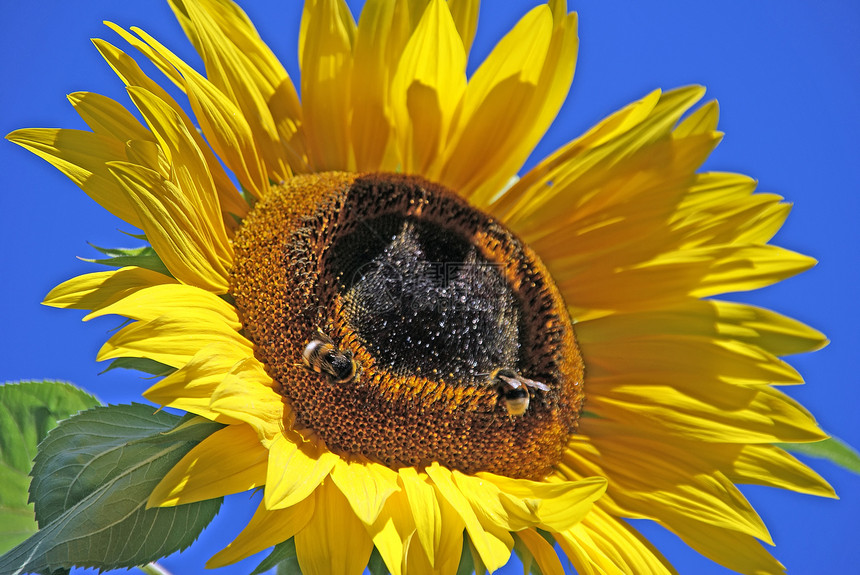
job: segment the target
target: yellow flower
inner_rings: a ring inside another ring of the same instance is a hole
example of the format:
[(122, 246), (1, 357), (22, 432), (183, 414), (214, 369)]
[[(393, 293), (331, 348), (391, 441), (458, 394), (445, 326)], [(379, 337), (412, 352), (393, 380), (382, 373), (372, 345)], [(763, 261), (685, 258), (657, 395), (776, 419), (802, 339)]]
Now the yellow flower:
[(375, 547), (391, 573), (455, 573), (465, 548), (479, 572), (504, 566), (514, 549), (548, 574), (564, 572), (553, 542), (580, 573), (672, 573), (665, 559), (624, 520), (652, 518), (702, 554), (741, 573), (777, 573), (781, 567), (755, 539), (771, 543), (766, 527), (734, 484), (753, 483), (832, 497), (828, 484), (773, 443), (824, 439), (810, 413), (772, 386), (803, 381), (779, 356), (818, 349), (825, 337), (794, 320), (752, 306), (702, 298), (769, 285), (809, 268), (814, 260), (768, 244), (789, 208), (742, 175), (696, 172), (719, 140), (715, 102), (687, 113), (704, 94), (699, 86), (652, 93), (609, 117), (517, 179), (517, 173), (567, 97), (577, 54), (576, 17), (558, 0), (526, 13), (468, 80), (464, 69), (477, 21), (476, 1), (367, 2), (357, 26), (343, 2), (307, 0), (299, 38), (300, 93), (239, 8), (226, 0), (176, 0), (170, 3), (207, 68), (203, 76), (143, 31), (109, 25), (187, 94), (194, 120), (123, 51), (101, 39), (95, 45), (123, 81), (144, 125), (118, 103), (94, 93), (75, 93), (69, 99), (92, 131), (27, 128), (8, 137), (57, 166), (106, 209), (142, 231), (157, 255), (132, 266), (73, 278), (52, 290), (45, 303), (126, 317), (132, 321), (107, 340), (97, 359), (142, 358), (171, 372), (144, 394), (149, 400), (226, 424), (184, 457), (152, 493), (151, 505), (177, 505), (264, 486), (263, 500), (246, 529), (209, 563), (222, 566), (292, 538), (304, 573), (361, 573)]

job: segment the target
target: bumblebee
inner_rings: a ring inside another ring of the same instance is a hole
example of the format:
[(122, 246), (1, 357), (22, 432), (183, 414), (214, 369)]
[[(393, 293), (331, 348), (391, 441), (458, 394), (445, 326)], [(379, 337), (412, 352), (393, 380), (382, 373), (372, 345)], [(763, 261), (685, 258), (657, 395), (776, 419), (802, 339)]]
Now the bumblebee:
[(305, 347), (302, 355), (303, 365), (308, 369), (314, 372), (327, 375), (333, 383), (344, 384), (358, 379), (359, 366), (353, 358), (352, 351), (339, 349), (331, 338), (319, 329), (317, 329), (317, 338), (310, 341)]
[(489, 376), (489, 380), (496, 388), (500, 396), (504, 401), (509, 416), (514, 417), (522, 416), (528, 408), (530, 400), (529, 388), (547, 392), (551, 389), (545, 384), (522, 376), (512, 369), (506, 368), (499, 368), (492, 371)]

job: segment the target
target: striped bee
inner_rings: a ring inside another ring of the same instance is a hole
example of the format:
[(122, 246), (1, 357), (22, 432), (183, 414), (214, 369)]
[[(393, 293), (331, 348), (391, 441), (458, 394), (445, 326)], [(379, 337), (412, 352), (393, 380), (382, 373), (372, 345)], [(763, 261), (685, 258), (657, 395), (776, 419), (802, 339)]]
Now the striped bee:
[(317, 338), (312, 340), (305, 346), (302, 356), (303, 365), (308, 369), (317, 373), (327, 375), (332, 382), (342, 384), (358, 380), (359, 366), (353, 358), (352, 351), (339, 349), (331, 338), (318, 328), (317, 333)]
[(544, 391), (550, 391), (549, 387), (543, 383), (526, 378), (509, 368), (497, 368), (490, 373), (489, 380), (496, 388), (500, 396), (504, 401), (509, 416), (514, 417), (522, 416), (528, 408), (530, 399), (529, 388)]

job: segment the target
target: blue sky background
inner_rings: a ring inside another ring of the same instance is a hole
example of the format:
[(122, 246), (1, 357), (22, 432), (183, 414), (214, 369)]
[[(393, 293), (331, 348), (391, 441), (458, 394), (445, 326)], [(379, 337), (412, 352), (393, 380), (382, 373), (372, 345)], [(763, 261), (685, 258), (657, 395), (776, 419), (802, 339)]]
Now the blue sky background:
[[(760, 181), (759, 190), (778, 193), (794, 204), (793, 214), (775, 240), (779, 245), (815, 256), (821, 263), (813, 270), (771, 288), (736, 297), (794, 316), (824, 331), (833, 342), (821, 352), (792, 359), (809, 384), (787, 390), (811, 409), (825, 429), (860, 447), (858, 369), (858, 231), (860, 172), (860, 4), (849, 0), (724, 2), (585, 0), (570, 5), (580, 13), (580, 57), (572, 91), (558, 119), (532, 158), (530, 164), (588, 128), (604, 116), (651, 90), (701, 82), (721, 105), (721, 129), (727, 134), (705, 168), (747, 173)], [(0, 282), (3, 320), (0, 371), (1, 379), (52, 378), (70, 380), (112, 403), (135, 401), (148, 384), (136, 375), (117, 371), (102, 375), (93, 357), (117, 322), (107, 317), (81, 325), (82, 313), (45, 308), (39, 303), (51, 286), (96, 267), (75, 258), (96, 256), (86, 242), (112, 247), (129, 246), (129, 240), (116, 230), (129, 227), (105, 212), (56, 170), (13, 144), (0, 142), (3, 187), (0, 210), (6, 223), (0, 227), (4, 281)], [(100, 92), (128, 104), (122, 85), (88, 40), (100, 36), (124, 46), (100, 21), (110, 19), (124, 26), (138, 25), (189, 61), (199, 63), (164, 2), (77, 1), (62, 2), (3, 2), (0, 36), (3, 88), (0, 92), (0, 134), (22, 127), (85, 127), (63, 96), (78, 90)], [(860, 525), (860, 479), (826, 462), (811, 461), (839, 492), (841, 502), (759, 488), (743, 489), (768, 524), (777, 546), (773, 552), (793, 574), (857, 572), (856, 540)], [(246, 494), (229, 498), (221, 515), (190, 550), (161, 562), (175, 574), (198, 572), (207, 557), (230, 541), (256, 507)], [(253, 0), (244, 7), (295, 80), (298, 76), (296, 56), (299, 2)], [(535, 1), (485, 1), (471, 68)], [(684, 547), (677, 539), (655, 527), (642, 527), (683, 573), (716, 574), (728, 572)], [(213, 573), (247, 574), (256, 563), (252, 560)], [(522, 572), (513, 566), (503, 572)]]

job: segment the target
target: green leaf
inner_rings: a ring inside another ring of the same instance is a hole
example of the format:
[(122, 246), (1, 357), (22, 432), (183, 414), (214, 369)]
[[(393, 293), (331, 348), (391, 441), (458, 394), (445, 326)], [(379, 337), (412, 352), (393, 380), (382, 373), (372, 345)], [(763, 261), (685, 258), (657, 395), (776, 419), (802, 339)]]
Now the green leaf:
[(791, 452), (826, 459), (839, 466), (856, 474), (860, 474), (860, 454), (849, 445), (843, 441), (835, 437), (831, 437), (822, 441), (807, 443), (790, 443), (776, 444), (780, 447)]
[(135, 266), (152, 270), (163, 274), (171, 277), (171, 275), (162, 260), (151, 246), (146, 246), (138, 248), (103, 248), (90, 243), (92, 247), (101, 253), (110, 257), (103, 259), (99, 259), (79, 258), (85, 261), (115, 267)]
[(98, 405), (99, 401), (91, 395), (70, 384), (56, 381), (27, 381), (18, 383), (6, 383), (0, 387), (0, 553), (7, 551), (38, 530), (32, 505), (28, 502), (29, 472), (39, 444), (60, 419), (66, 418), (79, 411)]
[(101, 373), (105, 373), (114, 369), (129, 369), (139, 371), (156, 376), (166, 376), (176, 371), (176, 368), (164, 364), (148, 358), (135, 358), (126, 357), (113, 360), (107, 368)]
[(195, 416), (179, 417), (142, 404), (95, 407), (63, 422), (42, 441), (34, 464), (30, 491), (40, 528), (38, 532), (0, 558), (0, 573), (27, 572), (45, 574), (75, 566), (94, 567), (103, 570), (143, 565), (189, 546), (217, 513), (222, 499), (211, 500), (174, 507), (146, 509), (147, 498), (161, 478), (192, 448), (222, 426)]
[(271, 552), (254, 570), (250, 575), (260, 575), (276, 567), (278, 575), (302, 575), (298, 563), (294, 539), (290, 538), (274, 547)]

